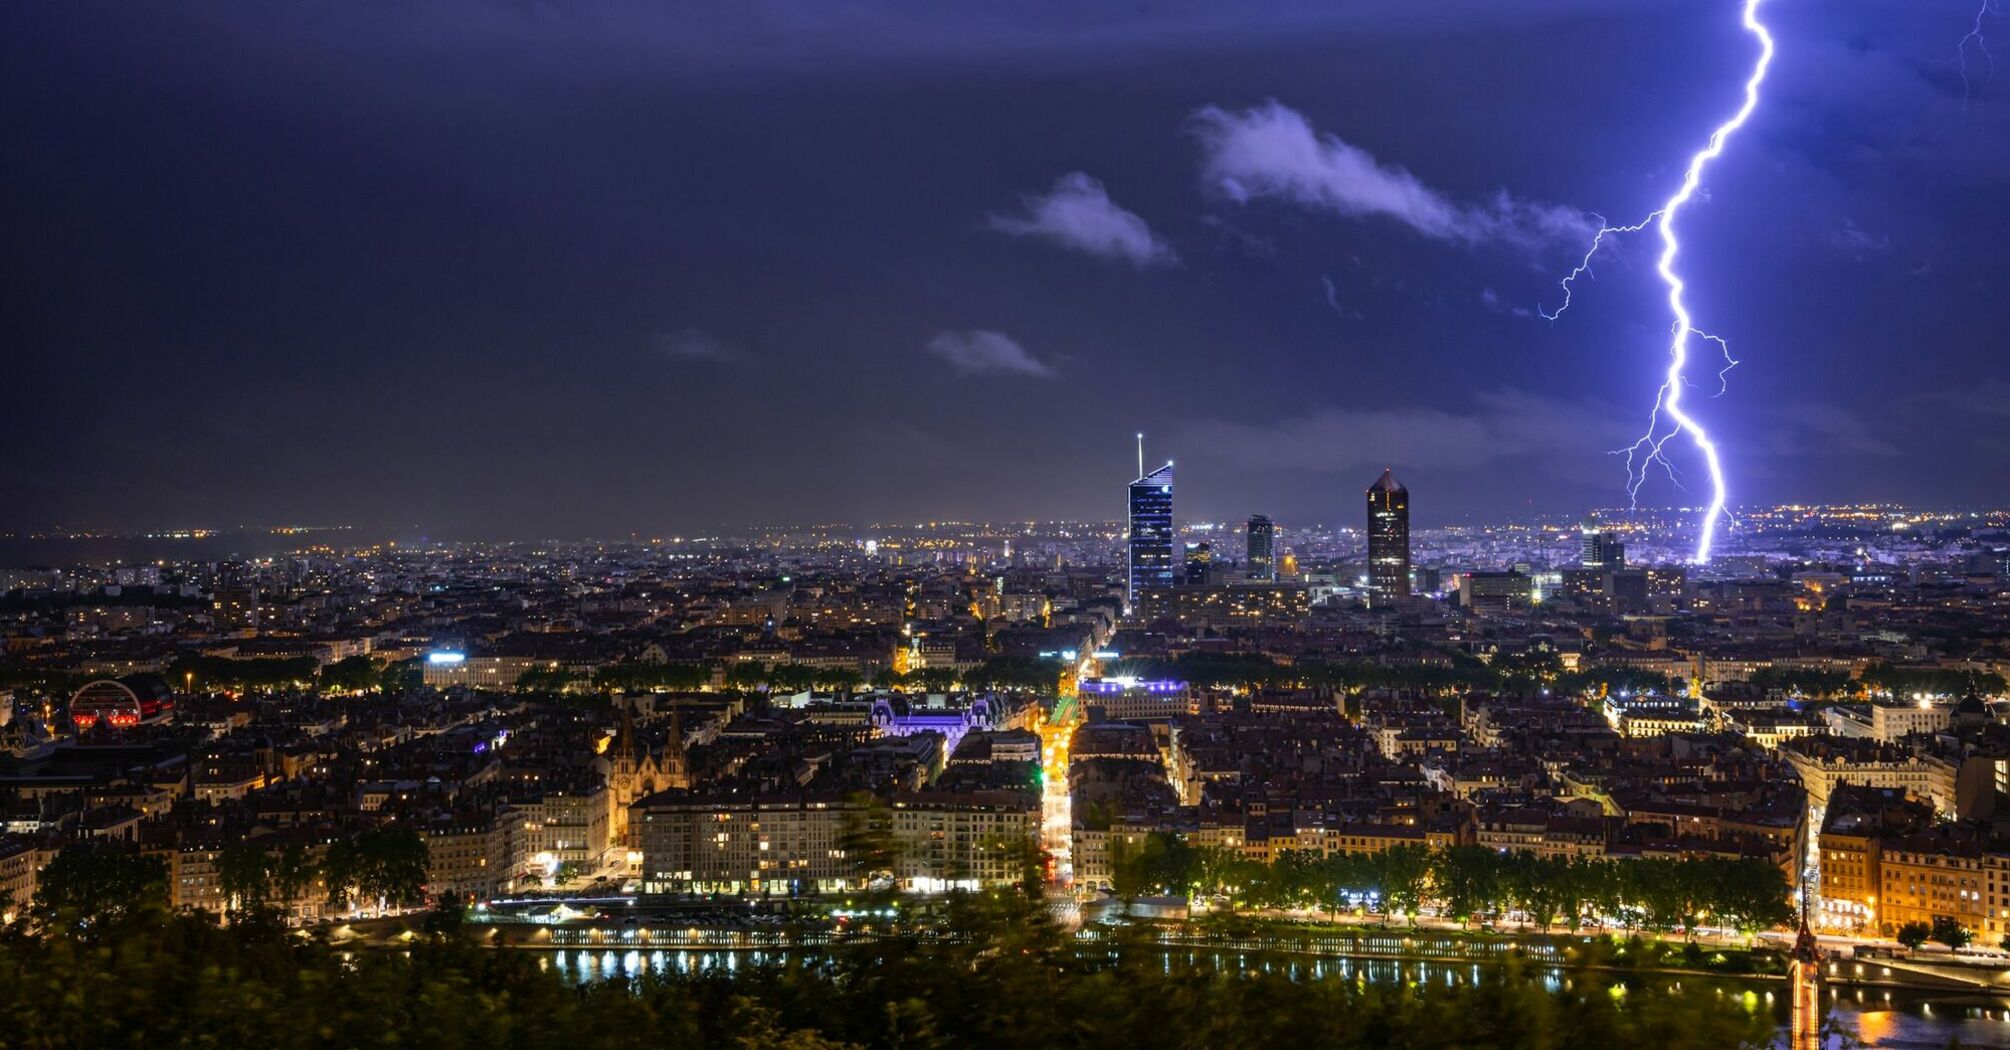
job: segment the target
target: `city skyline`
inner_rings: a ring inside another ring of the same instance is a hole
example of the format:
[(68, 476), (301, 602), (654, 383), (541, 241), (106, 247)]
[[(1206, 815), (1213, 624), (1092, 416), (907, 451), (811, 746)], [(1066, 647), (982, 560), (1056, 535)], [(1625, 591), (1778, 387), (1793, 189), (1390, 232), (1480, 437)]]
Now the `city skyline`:
[(1156, 0), (1134, 3), (771, 0), (719, 5), (628, 0), (20, 0), (0, 7), (0, 286), (0, 973), (0, 1016), (44, 1050), (150, 1045), (1009, 1050), (1646, 1047), (1674, 1050), (2010, 1045), (2010, 269), (2010, 0)]

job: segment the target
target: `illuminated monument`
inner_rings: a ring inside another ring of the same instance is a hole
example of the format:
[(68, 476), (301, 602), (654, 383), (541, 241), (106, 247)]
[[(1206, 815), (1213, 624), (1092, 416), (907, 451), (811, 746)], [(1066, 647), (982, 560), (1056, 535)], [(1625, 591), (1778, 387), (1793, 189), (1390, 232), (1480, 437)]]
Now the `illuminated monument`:
[(1789, 976), (1791, 1011), (1789, 1050), (1822, 1050), (1821, 1030), (1824, 1017), (1822, 1005), (1822, 967), (1824, 955), (1808, 926), (1804, 907), (1796, 942), (1790, 957)]
[(1371, 601), (1380, 603), (1407, 596), (1411, 593), (1408, 490), (1394, 478), (1391, 470), (1385, 470), (1378, 480), (1367, 490), (1369, 581)]

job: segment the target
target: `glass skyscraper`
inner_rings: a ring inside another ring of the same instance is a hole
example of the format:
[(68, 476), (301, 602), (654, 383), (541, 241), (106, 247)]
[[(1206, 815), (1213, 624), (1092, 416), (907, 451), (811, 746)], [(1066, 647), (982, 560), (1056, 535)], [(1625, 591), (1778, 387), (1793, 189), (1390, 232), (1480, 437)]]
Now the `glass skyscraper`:
[(1385, 600), (1408, 596), (1410, 592), (1410, 559), (1408, 501), (1407, 489), (1393, 477), (1392, 471), (1386, 469), (1379, 479), (1367, 490), (1369, 582), (1371, 598)]
[(1254, 515), (1247, 522), (1247, 577), (1253, 580), (1274, 581), (1277, 577), (1277, 566), (1275, 558), (1275, 526), (1266, 515)]
[(1606, 569), (1625, 568), (1625, 554), (1623, 541), (1616, 532), (1599, 530), (1594, 523), (1587, 521), (1581, 527), (1581, 563), (1585, 568)]
[(1169, 589), (1175, 584), (1173, 509), (1173, 463), (1169, 463), (1132, 481), (1128, 489), (1128, 579), (1127, 602), (1132, 609), (1136, 609), (1145, 591)]
[(1209, 542), (1186, 543), (1183, 581), (1186, 586), (1206, 586), (1213, 582), (1212, 553), (1212, 546)]

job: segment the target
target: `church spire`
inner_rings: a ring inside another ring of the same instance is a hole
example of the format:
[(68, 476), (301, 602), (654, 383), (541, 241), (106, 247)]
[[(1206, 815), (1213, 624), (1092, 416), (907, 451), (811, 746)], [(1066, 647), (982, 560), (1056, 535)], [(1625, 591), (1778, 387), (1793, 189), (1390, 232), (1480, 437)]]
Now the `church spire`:
[(622, 718), (618, 729), (613, 749), (622, 768), (629, 770), (636, 768), (639, 763), (632, 705), (622, 704)]

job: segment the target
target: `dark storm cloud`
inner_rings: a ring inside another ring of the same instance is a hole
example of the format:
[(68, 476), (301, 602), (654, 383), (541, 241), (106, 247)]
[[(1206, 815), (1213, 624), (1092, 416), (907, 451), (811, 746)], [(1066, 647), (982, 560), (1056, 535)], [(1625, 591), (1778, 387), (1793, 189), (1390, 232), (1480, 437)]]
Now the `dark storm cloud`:
[(1439, 473), (1477, 470), (1534, 459), (1553, 471), (1565, 463), (1564, 475), (1575, 481), (1598, 480), (1609, 466), (1603, 453), (1631, 442), (1639, 430), (1608, 404), (1591, 408), (1525, 392), (1503, 391), (1480, 395), (1469, 409), (1460, 412), (1432, 405), (1363, 409), (1324, 408), (1305, 415), (1261, 424), (1214, 421), (1196, 424), (1182, 435), (1219, 457), (1244, 466), (1321, 473), (1329, 471), (1361, 472), (1396, 456), (1410, 468)]
[[(0, 270), (7, 412), (0, 415), (0, 529), (57, 522), (136, 527), (314, 519), (468, 533), (624, 534), (752, 521), (1115, 515), (1137, 429), (1157, 434), (1182, 465), (1181, 514), (1331, 519), (1369, 481), (1333, 472), (1407, 463), (1420, 519), (1610, 504), (1624, 474), (1604, 451), (1646, 414), (1668, 347), (1650, 236), (1617, 244), (1557, 325), (1527, 317), (1577, 256), (1583, 215), (1639, 216), (1667, 195), (1687, 153), (1727, 109), (1750, 51), (1731, 0), (1596, 0), (948, 5), (920, 0), (743, 3), (103, 4), (80, 2), (0, 7)], [(1725, 395), (1692, 402), (1719, 436), (1740, 498), (1988, 500), (2010, 463), (1975, 434), (2000, 420), (2010, 207), (2010, 114), (2002, 83), (1950, 92), (1947, 63), (1975, 14), (1966, 0), (1767, 2), (1782, 46), (1765, 103), (1683, 218), (1698, 323), (1730, 339), (1741, 362)]]

